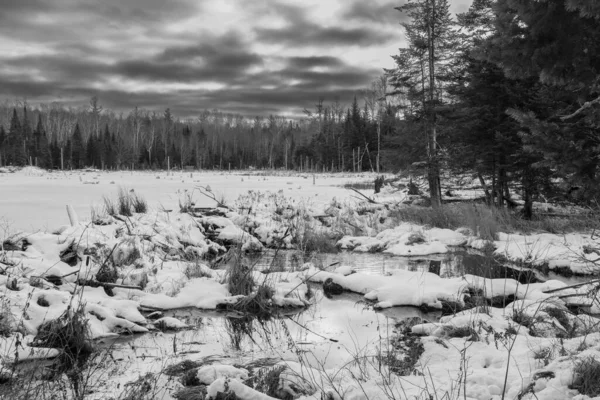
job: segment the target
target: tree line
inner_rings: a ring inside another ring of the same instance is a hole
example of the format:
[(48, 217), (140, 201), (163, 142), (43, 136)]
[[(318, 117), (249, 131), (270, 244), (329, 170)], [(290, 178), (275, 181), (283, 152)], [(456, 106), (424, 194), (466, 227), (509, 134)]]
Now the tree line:
[[(168, 108), (162, 113), (135, 108), (127, 114), (106, 110), (99, 104), (99, 99), (93, 96), (88, 106), (75, 109), (65, 107), (59, 103), (34, 107), (27, 104), (13, 104), (6, 102), (0, 105), (0, 165), (35, 165), (43, 168), (60, 169), (74, 169), (88, 167), (107, 169), (181, 168), (186, 167), (215, 169), (264, 168), (278, 168), (320, 171), (338, 171), (391, 170), (399, 167), (396, 157), (389, 153), (387, 145), (377, 146), (383, 134), (384, 139), (395, 132), (395, 125), (400, 123), (390, 102), (384, 99), (375, 107), (374, 95), (381, 97), (385, 94), (366, 90), (357, 94), (362, 100), (360, 107), (358, 98), (345, 110), (338, 100), (326, 105), (324, 99), (319, 99), (313, 111), (305, 110), (306, 118), (293, 120), (278, 116), (248, 118), (241, 115), (224, 113), (218, 110), (204, 111), (195, 119), (183, 119), (175, 117)], [(379, 114), (384, 115), (382, 124), (378, 120)]]

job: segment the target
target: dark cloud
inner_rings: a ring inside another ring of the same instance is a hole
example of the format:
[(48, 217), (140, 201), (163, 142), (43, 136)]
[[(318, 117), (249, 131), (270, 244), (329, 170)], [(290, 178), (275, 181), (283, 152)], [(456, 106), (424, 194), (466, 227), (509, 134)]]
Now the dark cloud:
[[(251, 5), (237, 11), (253, 18), (257, 15), (271, 15), (283, 18), (286, 24), (282, 29), (240, 25), (223, 34), (214, 33), (202, 24), (187, 30), (177, 29), (177, 23), (198, 14), (204, 0), (0, 0), (0, 41), (18, 42), (13, 51), (0, 53), (0, 99), (26, 98), (30, 103), (60, 101), (69, 106), (85, 105), (91, 96), (97, 95), (105, 107), (119, 111), (129, 110), (136, 106), (159, 110), (169, 107), (179, 116), (192, 116), (207, 108), (214, 108), (251, 115), (275, 114), (279, 111), (294, 109), (299, 116), (303, 108), (311, 108), (319, 97), (349, 102), (356, 90), (364, 87), (382, 72), (377, 65), (348, 64), (342, 59), (328, 54), (340, 54), (339, 50), (348, 47), (380, 45), (396, 38), (389, 35), (389, 27), (381, 29), (377, 24), (360, 25), (361, 11), (352, 7), (355, 23), (348, 25), (345, 20), (333, 21), (327, 26), (318, 25), (307, 13), (307, 9), (269, 1), (268, 7)], [(286, 49), (285, 55), (257, 52), (255, 43), (282, 44)], [(211, 88), (222, 86), (221, 90), (174, 90), (189, 84), (202, 88), (204, 82)], [(130, 93), (124, 87), (136, 89)]]
[(263, 41), (269, 43), (277, 43), (295, 47), (308, 46), (362, 46), (386, 43), (392, 39), (388, 33), (379, 29), (361, 28), (325, 27), (305, 21), (304, 23), (292, 25), (285, 28), (278, 29), (266, 28), (259, 28), (255, 30), (259, 41)]
[(287, 58), (288, 65), (292, 67), (304, 68), (323, 67), (338, 67), (344, 65), (343, 61), (336, 57), (328, 56), (306, 56), (302, 57), (299, 56), (295, 57), (291, 57)]
[(308, 18), (306, 9), (296, 6), (278, 3), (274, 5), (274, 10), (286, 20), (287, 26), (279, 29), (267, 28), (260, 28), (254, 29), (259, 41), (285, 44), (289, 46), (348, 46), (381, 44), (393, 39), (386, 31), (376, 26), (353, 27), (337, 26), (323, 26), (315, 23)]

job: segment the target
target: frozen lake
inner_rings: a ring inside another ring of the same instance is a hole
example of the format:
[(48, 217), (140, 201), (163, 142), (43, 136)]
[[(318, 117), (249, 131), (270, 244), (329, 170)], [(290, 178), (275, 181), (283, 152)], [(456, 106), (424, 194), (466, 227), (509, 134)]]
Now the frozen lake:
[[(92, 206), (102, 206), (102, 196), (115, 197), (119, 187), (133, 189), (147, 200), (150, 207), (161, 207), (178, 210), (179, 199), (184, 199), (187, 191), (191, 191), (197, 186), (209, 186), (217, 197), (223, 196), (228, 202), (232, 202), (249, 190), (271, 191), (276, 192), (282, 189), (286, 196), (298, 200), (310, 199), (314, 202), (329, 203), (333, 197), (340, 199), (349, 197), (352, 193), (341, 186), (346, 183), (374, 179), (370, 174), (320, 174), (313, 175), (283, 171), (271, 173), (263, 171), (254, 171), (216, 172), (210, 171), (194, 172), (138, 171), (131, 172), (81, 171), (55, 171), (49, 172), (33, 169), (27, 169), (16, 173), (0, 173), (0, 230), (8, 226), (12, 231), (19, 230), (27, 231), (52, 230), (69, 223), (68, 217), (65, 209), (66, 205), (72, 205), (82, 220), (89, 219)], [(198, 206), (215, 206), (213, 201), (195, 192), (194, 198)]]

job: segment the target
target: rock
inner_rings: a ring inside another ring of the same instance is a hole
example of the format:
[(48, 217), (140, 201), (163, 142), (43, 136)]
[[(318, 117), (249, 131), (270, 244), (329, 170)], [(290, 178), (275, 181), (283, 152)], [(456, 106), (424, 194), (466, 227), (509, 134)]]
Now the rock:
[(323, 289), (326, 295), (338, 295), (343, 293), (344, 292), (344, 288), (340, 285), (334, 282), (332, 278), (329, 278), (324, 281), (323, 285)]

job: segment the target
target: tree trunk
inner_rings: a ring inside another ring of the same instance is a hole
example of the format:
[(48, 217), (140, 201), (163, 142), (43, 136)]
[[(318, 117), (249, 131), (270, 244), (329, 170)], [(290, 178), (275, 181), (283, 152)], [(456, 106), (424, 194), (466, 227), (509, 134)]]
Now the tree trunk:
[(428, 9), (429, 13), (428, 18), (429, 62), (429, 98), (430, 120), (430, 134), (428, 138), (430, 152), (429, 171), (428, 175), (429, 179), (430, 193), (432, 206), (436, 208), (441, 206), (441, 190), (439, 164), (437, 150), (436, 123), (436, 112), (434, 103), (435, 95), (435, 33), (434, 29), (435, 13), (435, 0), (428, 0), (428, 4), (432, 5)]

